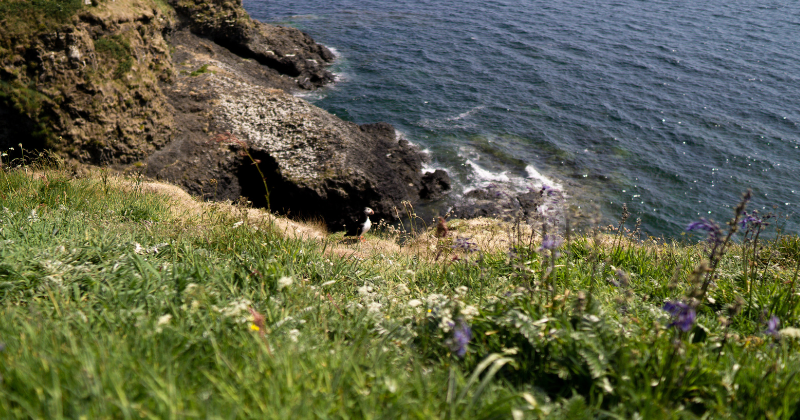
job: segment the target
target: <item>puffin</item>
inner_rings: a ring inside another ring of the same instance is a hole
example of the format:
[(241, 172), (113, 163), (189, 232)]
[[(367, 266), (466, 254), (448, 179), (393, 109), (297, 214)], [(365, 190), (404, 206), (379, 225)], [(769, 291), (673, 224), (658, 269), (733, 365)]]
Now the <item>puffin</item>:
[(374, 214), (374, 212), (371, 208), (367, 207), (364, 209), (365, 219), (362, 223), (358, 225), (356, 234), (362, 241), (364, 240), (363, 235), (370, 230), (372, 224), (369, 218), (369, 216)]

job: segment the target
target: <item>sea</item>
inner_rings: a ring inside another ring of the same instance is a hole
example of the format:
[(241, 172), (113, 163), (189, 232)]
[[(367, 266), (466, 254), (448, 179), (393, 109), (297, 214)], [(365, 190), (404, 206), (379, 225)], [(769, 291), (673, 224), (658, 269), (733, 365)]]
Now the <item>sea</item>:
[(426, 170), (447, 169), (455, 183), (451, 198), (492, 184), (519, 191), (544, 185), (562, 190), (575, 208), (600, 214), (604, 223), (616, 223), (625, 204), (631, 215), (628, 224), (640, 217), (642, 230), (652, 236), (678, 238), (690, 222), (703, 218), (728, 221), (743, 192), (751, 188), (754, 196), (748, 208), (778, 215), (783, 232), (800, 232), (800, 2), (780, 0), (438, 0), (244, 0), (244, 7), (256, 20), (300, 28), (338, 55), (332, 69), (338, 78), (336, 84), (305, 95), (306, 99), (341, 118), (361, 124), (383, 121), (393, 124), (401, 135), (431, 155)]

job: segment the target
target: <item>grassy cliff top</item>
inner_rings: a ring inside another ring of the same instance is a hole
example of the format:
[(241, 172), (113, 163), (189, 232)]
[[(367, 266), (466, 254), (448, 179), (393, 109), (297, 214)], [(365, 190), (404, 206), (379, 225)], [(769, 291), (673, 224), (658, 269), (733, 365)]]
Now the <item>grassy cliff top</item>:
[(290, 222), (241, 205), (197, 202), (176, 188), (97, 170), (77, 176), (71, 171), (28, 166), (0, 172), (0, 416), (4, 418), (354, 418), (789, 418), (798, 411), (799, 387), (797, 268), (800, 261), (800, 243), (795, 235), (756, 243), (751, 219), (722, 253), (718, 241), (690, 244), (636, 239), (627, 231), (542, 238), (534, 227), (510, 233), (500, 222), (449, 221), (449, 237), (437, 240), (429, 230), (402, 241), (389, 229), (379, 229), (361, 244), (328, 235), (314, 225)]
[(84, 7), (84, 2), (80, 0), (4, 0), (0, 5), (0, 29), (3, 36), (34, 33), (51, 30), (56, 26), (68, 23), (74, 15)]
[(72, 24), (73, 18), (83, 11), (104, 15), (122, 15), (126, 13), (136, 14), (141, 11), (157, 7), (164, 11), (171, 10), (166, 2), (162, 0), (94, 0), (88, 5), (82, 0), (4, 0), (0, 5), (0, 39), (6, 39), (29, 35), (56, 30), (63, 25)]

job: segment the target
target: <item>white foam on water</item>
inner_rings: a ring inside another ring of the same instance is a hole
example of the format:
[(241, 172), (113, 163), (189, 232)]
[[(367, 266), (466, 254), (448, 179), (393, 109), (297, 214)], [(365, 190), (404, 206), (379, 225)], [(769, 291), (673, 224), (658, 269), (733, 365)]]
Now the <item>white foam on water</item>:
[(490, 171), (480, 166), (470, 159), (467, 159), (465, 164), (471, 168), (471, 172), (467, 177), (471, 180), (464, 187), (463, 193), (467, 193), (473, 190), (486, 187), (492, 184), (499, 184), (506, 185), (510, 183), (512, 179), (508, 175), (508, 171), (496, 172)]
[(327, 46), (326, 44), (326, 46), (333, 54), (335, 58), (335, 60), (338, 60), (341, 55), (339, 51), (335, 47)]
[(424, 162), (422, 165), (422, 174), (432, 173), (438, 170), (443, 170), (449, 173), (447, 174), (452, 174), (452, 170), (449, 168), (442, 165), (438, 162)]
[(559, 191), (563, 191), (562, 185), (547, 177), (543, 175), (531, 165), (527, 165), (525, 169), (528, 175), (527, 179), (532, 180), (538, 183), (537, 187), (541, 187), (545, 185), (549, 187)]
[(475, 113), (485, 108), (484, 104), (473, 108), (454, 117), (450, 117), (445, 120), (450, 121), (457, 121), (465, 118), (470, 116)]
[[(353, 78), (350, 75), (342, 71), (336, 71), (330, 70), (334, 77), (334, 83), (337, 83), (349, 81)], [(337, 48), (325, 45), (331, 52), (334, 56), (334, 60), (330, 67), (332, 67), (341, 62), (344, 58), (344, 57)]]
[(483, 168), (475, 163), (471, 160), (467, 160), (466, 163), (471, 166), (473, 170), (473, 174), (481, 181), (486, 182), (509, 182), (510, 180), (509, 176), (507, 175), (507, 171), (497, 172), (492, 172)]
[(317, 89), (310, 91), (298, 91), (291, 93), (295, 97), (300, 98), (312, 103), (316, 101), (324, 99), (328, 94), (322, 90), (324, 89)]
[(319, 19), (319, 16), (314, 14), (309, 14), (301, 15), (303, 14), (299, 15), (292, 15), (287, 17), (286, 19), (303, 20), (315, 20)]

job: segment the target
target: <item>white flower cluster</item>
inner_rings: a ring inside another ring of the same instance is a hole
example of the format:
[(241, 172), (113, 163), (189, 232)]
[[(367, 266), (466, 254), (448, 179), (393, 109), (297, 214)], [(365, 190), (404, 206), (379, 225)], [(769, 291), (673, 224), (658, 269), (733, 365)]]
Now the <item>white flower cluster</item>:
[(366, 284), (358, 288), (358, 293), (361, 303), (356, 306), (360, 308), (366, 307), (369, 313), (375, 315), (380, 315), (383, 305), (380, 301), (381, 296), (377, 294), (374, 287), (370, 284)]
[(212, 304), (212, 309), (220, 313), (223, 317), (232, 318), (237, 323), (244, 323), (248, 322), (249, 308), (253, 305), (250, 300), (244, 298), (240, 298), (230, 302), (227, 306), (220, 308)]
[(169, 324), (172, 318), (172, 314), (166, 314), (159, 317), (157, 323), (155, 330), (156, 333), (160, 333), (164, 330), (163, 329), (164, 326)]
[[(431, 320), (438, 321), (438, 328), (445, 333), (449, 333), (455, 324), (454, 318), (462, 319), (467, 322), (469, 322), (480, 313), (478, 309), (475, 305), (467, 305), (462, 299), (468, 291), (467, 286), (461, 286), (456, 289), (456, 294), (451, 298), (442, 294), (432, 294), (426, 297), (424, 303), (427, 308), (426, 316)], [(422, 309), (423, 302), (418, 299), (412, 299), (406, 304), (419, 313)]]
[(293, 281), (292, 277), (289, 277), (286, 276), (282, 277), (278, 280), (277, 285), (279, 291), (284, 289), (292, 285)]
[(30, 223), (34, 223), (39, 221), (39, 219), (38, 214), (36, 209), (32, 209), (30, 214), (27, 218), (28, 222)]
[(144, 254), (158, 254), (159, 249), (169, 245), (168, 243), (162, 243), (155, 245), (151, 247), (144, 247), (140, 244), (138, 242), (134, 242), (134, 252), (141, 255)]

